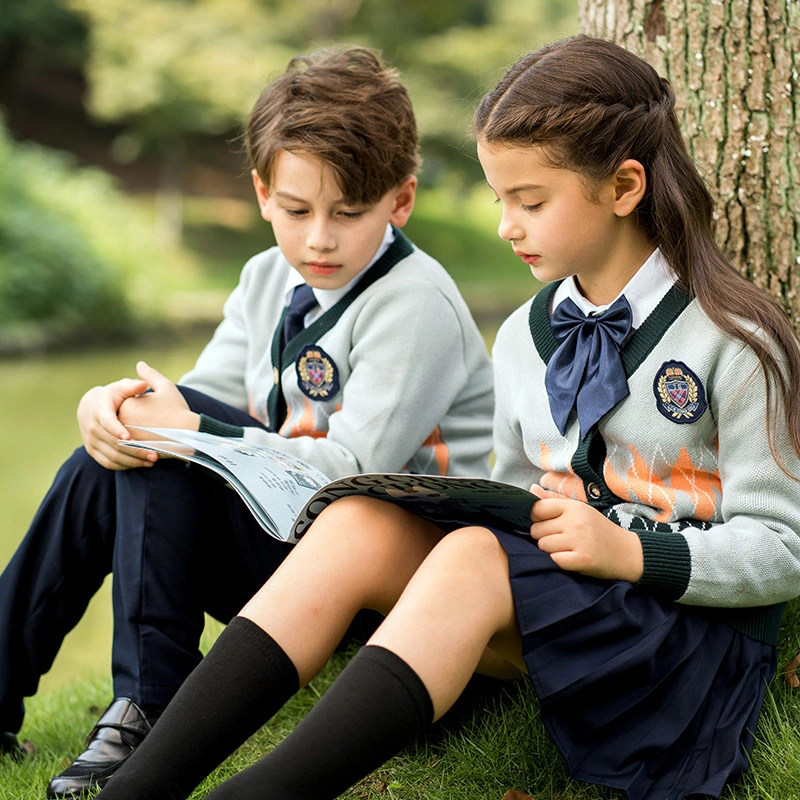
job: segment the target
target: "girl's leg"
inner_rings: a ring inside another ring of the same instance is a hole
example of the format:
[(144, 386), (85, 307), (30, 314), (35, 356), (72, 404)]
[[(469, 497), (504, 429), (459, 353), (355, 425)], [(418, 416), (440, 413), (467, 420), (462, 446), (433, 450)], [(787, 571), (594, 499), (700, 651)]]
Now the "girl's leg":
[(328, 508), (277, 571), (224, 632), (208, 655), (188, 678), (149, 735), (100, 795), (104, 800), (185, 798), (199, 781), (274, 714), (299, 686), (307, 684), (327, 661), (358, 610), (364, 606), (388, 613), (420, 564), (443, 534), (438, 528), (387, 503), (349, 497)]
[(460, 694), (488, 647), (524, 670), (508, 573), (507, 556), (494, 535), (484, 528), (469, 528), (446, 535), (419, 568), (384, 623), (293, 733), (260, 762), (218, 787), (207, 797), (211, 800), (323, 800), (335, 797), (401, 749), (451, 706)]

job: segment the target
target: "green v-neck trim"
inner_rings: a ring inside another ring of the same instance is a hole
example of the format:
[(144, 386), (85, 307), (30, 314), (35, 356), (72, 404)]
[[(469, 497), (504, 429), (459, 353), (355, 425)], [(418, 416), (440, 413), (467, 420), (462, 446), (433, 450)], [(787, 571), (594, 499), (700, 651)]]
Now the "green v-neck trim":
[(284, 318), (286, 313), (285, 309), (275, 330), (272, 342), (272, 364), (286, 364), (295, 359), (304, 344), (315, 341), (335, 326), (345, 311), (361, 293), (390, 271), (398, 262), (413, 253), (413, 246), (400, 229), (394, 228), (395, 239), (380, 258), (355, 285), (337, 303), (322, 314), (310, 325), (296, 334), (280, 351)]
[(285, 366), (295, 360), (304, 346), (317, 340), (334, 327), (347, 309), (362, 293), (391, 270), (394, 266), (413, 252), (413, 245), (400, 229), (393, 226), (394, 239), (385, 252), (357, 283), (335, 304), (318, 317), (311, 325), (297, 333), (290, 341), (282, 345), (283, 324), (288, 308), (285, 308), (274, 331), (271, 346), (271, 360), (274, 367), (274, 383), (268, 399), (268, 412), (271, 429), (277, 431), (285, 418), (286, 409), (281, 386), (282, 374)]
[[(692, 301), (691, 295), (675, 283), (666, 293), (652, 312), (630, 336), (620, 351), (626, 378), (630, 378), (647, 356), (663, 337), (666, 332)], [(529, 325), (534, 345), (545, 364), (549, 363), (558, 345), (550, 326), (550, 308), (553, 297), (561, 281), (547, 285), (534, 296), (529, 313)]]
[[(692, 301), (692, 297), (676, 284), (667, 291), (654, 310), (630, 336), (621, 349), (620, 353), (626, 377), (630, 378), (648, 355), (661, 340), (666, 332)], [(606, 446), (596, 423), (578, 445), (570, 461), (573, 471), (583, 481), (588, 503), (597, 509), (604, 511), (623, 501), (608, 488), (603, 475), (603, 465), (606, 455)], [(547, 364), (558, 346), (550, 325), (550, 308), (553, 296), (559, 286), (560, 282), (544, 286), (533, 299), (529, 315), (529, 325), (534, 344), (540, 357)]]

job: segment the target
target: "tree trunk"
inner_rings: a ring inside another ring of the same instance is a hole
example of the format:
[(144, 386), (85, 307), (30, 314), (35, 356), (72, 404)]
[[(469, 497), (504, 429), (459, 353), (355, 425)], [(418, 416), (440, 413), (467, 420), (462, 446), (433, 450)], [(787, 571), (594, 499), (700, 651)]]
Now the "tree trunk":
[(681, 123), (692, 154), (717, 200), (717, 236), (721, 247), (741, 272), (776, 297), (785, 307), (796, 327), (800, 327), (800, 74), (800, 1), (788, 0), (579, 0), (580, 29), (586, 34), (610, 39), (643, 57), (671, 82), (677, 96)]

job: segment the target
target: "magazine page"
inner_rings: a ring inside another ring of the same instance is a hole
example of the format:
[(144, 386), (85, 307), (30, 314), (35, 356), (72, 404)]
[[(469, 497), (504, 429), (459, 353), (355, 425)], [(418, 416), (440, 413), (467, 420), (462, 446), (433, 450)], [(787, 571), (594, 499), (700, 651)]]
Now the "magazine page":
[(202, 465), (222, 476), (238, 492), (264, 529), (276, 538), (292, 542), (292, 524), (310, 497), (328, 482), (328, 478), (319, 470), (306, 462), (269, 447), (238, 438), (224, 437), (180, 429), (142, 427), (136, 429), (162, 438), (158, 440), (142, 440), (120, 441), (124, 445), (168, 454)]
[(400, 505), (438, 524), (450, 525), (494, 525), (526, 531), (531, 527), (530, 512), (536, 497), (529, 491), (512, 485), (479, 478), (460, 478), (398, 473), (386, 474), (365, 474), (336, 480), (323, 487), (313, 495), (302, 510), (294, 524), (293, 537), (299, 539), (324, 509), (338, 498), (350, 495), (369, 496)]

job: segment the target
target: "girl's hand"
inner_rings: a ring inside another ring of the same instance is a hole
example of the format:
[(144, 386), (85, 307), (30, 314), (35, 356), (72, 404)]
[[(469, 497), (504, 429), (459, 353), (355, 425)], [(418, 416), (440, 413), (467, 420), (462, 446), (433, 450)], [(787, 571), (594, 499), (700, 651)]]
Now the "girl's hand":
[[(153, 427), (166, 427), (198, 430), (200, 421), (199, 413), (192, 412), (182, 394), (174, 383), (143, 361), (137, 362), (137, 372), (145, 385), (150, 387), (151, 391), (126, 399), (119, 408), (118, 416), (121, 423), (125, 425)], [(136, 431), (130, 433), (136, 438)]]
[(637, 582), (641, 577), (643, 570), (643, 556), (641, 544), (637, 535), (616, 525), (597, 510), (587, 504), (544, 489), (535, 483), (530, 489), (539, 499), (534, 503), (531, 513), (531, 535), (541, 550), (551, 555), (558, 566), (567, 571), (574, 571), (597, 578)]

